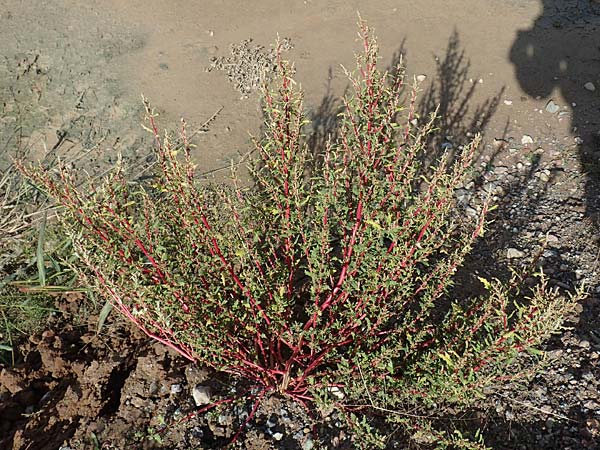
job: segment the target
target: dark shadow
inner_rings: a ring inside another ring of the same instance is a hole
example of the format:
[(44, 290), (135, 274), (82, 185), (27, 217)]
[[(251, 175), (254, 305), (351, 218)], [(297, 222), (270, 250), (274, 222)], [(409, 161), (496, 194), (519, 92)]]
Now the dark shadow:
[(599, 198), (600, 148), (600, 4), (597, 0), (541, 0), (542, 12), (529, 29), (519, 31), (510, 52), (510, 60), (514, 65), (517, 79), (521, 88), (530, 96), (536, 98), (549, 98), (556, 89), (566, 101), (572, 115), (572, 135), (577, 138), (579, 155), (583, 171), (587, 174), (586, 191), (586, 213), (598, 224)]

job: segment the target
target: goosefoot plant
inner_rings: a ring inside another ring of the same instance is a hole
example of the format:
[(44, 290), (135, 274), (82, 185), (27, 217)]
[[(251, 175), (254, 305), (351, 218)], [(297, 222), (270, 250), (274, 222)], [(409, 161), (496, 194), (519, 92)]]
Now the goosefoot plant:
[[(332, 406), (342, 411), (359, 432), (371, 426), (367, 416), (358, 414), (370, 409), (398, 422), (415, 442), (440, 445), (463, 442), (459, 435), (435, 430), (433, 418), (469, 405), (486, 386), (506, 376), (506, 366), (515, 355), (532, 347), (560, 326), (562, 314), (573, 304), (541, 283), (527, 300), (517, 303), (515, 286), (485, 281), (490, 293), (481, 298), (452, 301), (448, 296), (453, 274), (482, 232), (487, 204), (472, 222), (455, 221), (453, 191), (464, 179), (479, 141), (478, 137), (456, 155), (443, 157), (434, 166), (423, 167), (427, 138), (433, 131), (435, 117), (417, 118), (415, 112), (417, 85), (405, 89), (402, 66), (390, 73), (378, 70), (377, 44), (367, 25), (361, 21), (359, 34), (363, 46), (355, 72), (349, 74), (350, 90), (339, 118), (339, 138), (314, 152), (306, 146), (303, 131), (308, 122), (303, 112), (302, 95), (292, 77), (294, 68), (279, 58), (277, 82), (264, 89), (265, 133), (255, 142), (259, 157), (250, 167), (255, 184), (245, 188), (236, 180), (229, 186), (208, 185), (197, 180), (183, 123), (179, 139), (160, 134), (150, 107), (147, 112), (160, 170), (150, 185), (129, 183), (119, 164), (103, 185), (82, 193), (74, 187), (75, 174), (63, 167), (57, 172), (22, 167), (26, 174), (64, 206), (64, 219), (81, 260), (84, 279), (143, 332), (178, 352), (186, 359), (244, 378), (253, 384), (254, 413), (260, 400), (270, 392), (286, 395), (306, 406)], [(372, 432), (361, 435), (372, 448), (384, 445), (384, 439)]]

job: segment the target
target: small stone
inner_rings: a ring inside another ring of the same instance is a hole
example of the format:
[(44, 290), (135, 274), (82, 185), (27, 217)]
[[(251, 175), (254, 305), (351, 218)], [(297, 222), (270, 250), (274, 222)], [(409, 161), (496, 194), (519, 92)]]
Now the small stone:
[(548, 182), (550, 178), (550, 175), (545, 172), (540, 172), (539, 175), (539, 179), (543, 182)]
[(584, 86), (585, 89), (591, 92), (594, 92), (596, 89), (595, 84), (591, 82), (587, 82)]
[(512, 105), (513, 103), (513, 101), (511, 100), (504, 100), (504, 104), (508, 106)]
[(493, 168), (493, 172), (498, 175), (503, 175), (507, 174), (509, 170), (508, 167), (504, 166), (496, 166)]
[(582, 145), (583, 143), (583, 139), (581, 137), (577, 136), (574, 139), (575, 143), (578, 145)]
[(196, 385), (194, 388), (192, 393), (196, 406), (206, 405), (210, 403), (211, 395), (211, 391), (210, 387), (201, 385)]
[(547, 414), (551, 414), (553, 411), (552, 407), (548, 405), (544, 405), (541, 407), (541, 411)]
[(468, 216), (472, 217), (476, 217), (479, 215), (478, 211), (474, 208), (470, 206), (468, 206), (465, 208), (465, 212)]
[(531, 144), (534, 142), (532, 137), (529, 135), (523, 135), (521, 141), (522, 145)]
[(599, 408), (600, 408), (600, 404), (595, 401), (591, 400), (590, 400), (583, 405), (583, 407), (589, 410), (595, 410)]
[(581, 340), (578, 344), (579, 347), (585, 349), (589, 349), (590, 347), (590, 342), (586, 340)]
[(494, 149), (498, 150), (503, 148), (504, 147), (508, 144), (508, 141), (504, 139), (498, 138), (494, 138), (493, 143), (493, 145)]
[(170, 393), (173, 395), (182, 392), (182, 386), (179, 384), (172, 384), (170, 387)]
[(590, 382), (594, 380), (595, 379), (595, 375), (593, 373), (589, 372), (584, 372), (586, 373), (582, 374), (582, 379), (583, 379)]
[(233, 422), (232, 417), (227, 414), (220, 414), (217, 419), (218, 424), (223, 426), (232, 424)]
[(525, 257), (525, 253), (515, 248), (509, 248), (507, 251), (507, 258), (510, 259), (516, 259)]
[(281, 432), (277, 432), (273, 434), (273, 438), (277, 441), (279, 441), (283, 438), (283, 434)]
[(276, 426), (278, 421), (270, 419), (266, 422), (266, 426), (269, 428), (272, 428)]
[(552, 114), (554, 114), (559, 111), (560, 107), (560, 106), (556, 104), (553, 100), (549, 100), (545, 107), (546, 111)]
[(336, 386), (333, 386), (328, 388), (328, 392), (330, 393), (339, 400), (340, 400), (344, 399), (345, 395), (344, 394), (340, 389), (340, 388)]
[(551, 246), (557, 246), (555, 245), (559, 243), (559, 238), (556, 236), (552, 234), (548, 234), (546, 237), (546, 239), (547, 243)]
[(428, 77), (424, 74), (420, 74), (416, 76), (416, 80), (419, 82), (422, 82), (426, 80), (427, 78)]
[(308, 438), (304, 443), (302, 447), (302, 450), (312, 450), (314, 446), (314, 442), (312, 439)]

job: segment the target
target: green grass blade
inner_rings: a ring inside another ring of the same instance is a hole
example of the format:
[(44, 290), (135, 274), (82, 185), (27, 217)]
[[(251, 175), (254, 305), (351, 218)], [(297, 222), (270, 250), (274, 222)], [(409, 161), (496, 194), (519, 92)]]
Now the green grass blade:
[(47, 212), (45, 212), (40, 225), (36, 255), (37, 262), (38, 276), (39, 283), (42, 287), (46, 285), (46, 279), (45, 260), (44, 253), (45, 231), (46, 226)]
[(100, 313), (98, 321), (97, 331), (99, 334), (105, 322), (113, 307), (111, 302), (110, 301), (106, 301)]

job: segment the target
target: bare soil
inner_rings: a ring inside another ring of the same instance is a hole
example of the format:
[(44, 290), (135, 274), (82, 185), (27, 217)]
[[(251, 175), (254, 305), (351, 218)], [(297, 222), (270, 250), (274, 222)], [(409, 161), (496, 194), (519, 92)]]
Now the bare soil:
[[(383, 66), (391, 66), (403, 54), (410, 75), (425, 75), (420, 111), (424, 114), (439, 106), (439, 146), (452, 147), (464, 143), (474, 132), (484, 132), (484, 141), (472, 182), (456, 193), (467, 213), (480, 196), (492, 192), (498, 205), (493, 224), (461, 275), (467, 281), (478, 276), (503, 276), (511, 265), (525, 264), (547, 234), (551, 236), (541, 261), (553, 284), (568, 291), (585, 280), (591, 293), (564, 333), (547, 344), (549, 361), (545, 371), (525, 386), (505, 386), (468, 418), (466, 428), (482, 427), (486, 443), (494, 449), (600, 449), (600, 309), (598, 273), (600, 202), (598, 192), (600, 168), (600, 4), (595, 0), (392, 0), (364, 1), (318, 0), (264, 1), (101, 0), (86, 3), (72, 0), (1, 0), (0, 11), (0, 170), (5, 168), (14, 149), (27, 147), (31, 157), (50, 163), (58, 156), (99, 177), (122, 154), (134, 176), (140, 176), (151, 163), (148, 134), (140, 127), (143, 117), (141, 93), (161, 112), (163, 126), (176, 127), (181, 116), (195, 133), (196, 160), (207, 176), (219, 179), (251, 149), (249, 133), (260, 134), (260, 99), (255, 89), (265, 68), (268, 72), (271, 46), (278, 37), (286, 40), (286, 57), (296, 62), (297, 76), (306, 93), (305, 102), (312, 119), (311, 144), (317, 146), (332, 128), (346, 82), (341, 66), (354, 67), (357, 10), (378, 35)], [(58, 450), (148, 448), (224, 448), (253, 404), (241, 403), (213, 414), (197, 414), (191, 391), (198, 385), (210, 385), (215, 399), (245, 387), (198, 367), (191, 366), (112, 316), (100, 333), (96, 332), (97, 315), (84, 314), (80, 297), (57, 298), (58, 313), (51, 316), (46, 331), (23, 341), (16, 366), (0, 367), (0, 449)], [(318, 424), (299, 406), (275, 397), (263, 402), (237, 447), (250, 449), (353, 448), (350, 435), (335, 415)], [(404, 448), (390, 429), (389, 448)]]

